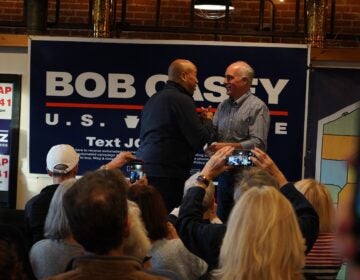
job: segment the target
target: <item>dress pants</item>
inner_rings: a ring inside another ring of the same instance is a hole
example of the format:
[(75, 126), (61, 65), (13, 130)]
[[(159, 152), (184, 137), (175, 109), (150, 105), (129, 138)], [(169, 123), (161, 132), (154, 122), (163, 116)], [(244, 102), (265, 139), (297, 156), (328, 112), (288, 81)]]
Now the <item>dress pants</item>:
[(147, 176), (148, 183), (153, 186), (159, 191), (162, 196), (168, 212), (168, 214), (175, 208), (180, 206), (183, 195), (183, 191), (184, 187), (185, 179), (165, 177), (157, 177)]

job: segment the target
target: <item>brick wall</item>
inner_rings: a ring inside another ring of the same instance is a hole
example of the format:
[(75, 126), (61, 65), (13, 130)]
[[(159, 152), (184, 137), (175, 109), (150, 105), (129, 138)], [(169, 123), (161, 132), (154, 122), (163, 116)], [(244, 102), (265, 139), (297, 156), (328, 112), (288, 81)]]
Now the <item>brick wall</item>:
[[(259, 33), (259, 0), (232, 0), (235, 9), (231, 14), (227, 27), (224, 20), (205, 20), (195, 15), (191, 23), (191, 13), (190, 0), (161, 0), (159, 21), (157, 27), (162, 28), (163, 32), (156, 28), (156, 0), (127, 0), (126, 25), (131, 26), (152, 28), (152, 32), (142, 30), (130, 31), (123, 31), (118, 28), (112, 32), (112, 37), (131, 38), (159, 39), (213, 40), (226, 41), (304, 43), (304, 1), (300, 0), (298, 18), (296, 18), (296, 0), (284, 0), (284, 2), (273, 0), (275, 11), (275, 26), (271, 32), (271, 20), (272, 8), (270, 2), (266, 0), (264, 14), (263, 31)], [(326, 29), (328, 34), (326, 45), (332, 47), (359, 47), (360, 29), (360, 0), (336, 0), (336, 9), (333, 30), (330, 25), (331, 1), (328, 0), (327, 19)], [(60, 7), (60, 12), (58, 24), (62, 25), (62, 29), (50, 24), (47, 29), (47, 34), (52, 35), (77, 36), (91, 36), (91, 26), (87, 26), (89, 4), (89, 0), (61, 0)], [(0, 29), (0, 33), (16, 33), (25, 34), (26, 30), (23, 20), (24, 11), (23, 0), (0, 0)], [(55, 23), (55, 0), (48, 0), (48, 23)], [(119, 25), (121, 19), (121, 0), (117, 0), (116, 11), (116, 19)], [(195, 32), (199, 29), (212, 29), (212, 32)], [(64, 24), (71, 24), (73, 28), (64, 28)], [(6, 21), (11, 24), (1, 24)]]

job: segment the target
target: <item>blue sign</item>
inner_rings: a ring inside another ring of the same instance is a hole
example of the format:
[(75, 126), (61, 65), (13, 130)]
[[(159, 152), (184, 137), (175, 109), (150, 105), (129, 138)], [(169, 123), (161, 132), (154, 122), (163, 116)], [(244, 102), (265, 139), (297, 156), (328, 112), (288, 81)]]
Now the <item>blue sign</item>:
[[(72, 144), (81, 155), (79, 173), (95, 169), (110, 160), (121, 150), (136, 151), (139, 145), (139, 123), (142, 108), (151, 95), (160, 89), (167, 80), (167, 67), (176, 58), (190, 59), (198, 68), (199, 85), (194, 95), (197, 107), (210, 105), (214, 108), (227, 97), (225, 88), (222, 86), (224, 73), (227, 66), (236, 60), (246, 60), (256, 71), (252, 91), (268, 105), (271, 112), (271, 124), (268, 142), (268, 152), (290, 180), (300, 179), (302, 171), (308, 48), (302, 45), (245, 44), (210, 42), (110, 40), (89, 39), (80, 41), (70, 41), (58, 38), (31, 37), (30, 84), (30, 173), (46, 173), (45, 157), (51, 146), (63, 143)], [(199, 169), (207, 159), (200, 152), (195, 159), (194, 169)]]

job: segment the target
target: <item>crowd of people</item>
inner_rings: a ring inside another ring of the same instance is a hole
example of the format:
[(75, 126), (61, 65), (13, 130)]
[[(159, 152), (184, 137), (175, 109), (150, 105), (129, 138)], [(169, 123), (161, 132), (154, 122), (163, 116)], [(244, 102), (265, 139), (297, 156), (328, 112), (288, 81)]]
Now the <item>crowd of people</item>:
[[(53, 145), (46, 156), (47, 172), (54, 182), (28, 201), (25, 208), (26, 235), (6, 225), (0, 225), (0, 279), (63, 279), (104, 279), (247, 280), (335, 279), (338, 272), (347, 255), (338, 250), (336, 234), (335, 209), (330, 195), (325, 186), (313, 179), (304, 179), (294, 183), (288, 181), (285, 175), (266, 152), (268, 131), (270, 121), (269, 112), (265, 104), (249, 92), (254, 70), (244, 60), (233, 63), (226, 69), (224, 82), (229, 98), (219, 105), (214, 117), (211, 108), (203, 108), (198, 116), (192, 97), (197, 83), (197, 68), (192, 62), (178, 58), (169, 65), (169, 80), (163, 89), (150, 98), (143, 111), (140, 136), (141, 144), (136, 156), (129, 152), (121, 152), (113, 160), (96, 170), (88, 172), (76, 179), (80, 156), (70, 144)], [(146, 175), (131, 183), (119, 169), (137, 159), (144, 160)], [(226, 165), (227, 160), (238, 149), (252, 150), (250, 159), (254, 166), (243, 168)], [(196, 151), (206, 143), (209, 159), (201, 170), (190, 177), (189, 173)], [(154, 110), (161, 110), (162, 114), (154, 114)]]

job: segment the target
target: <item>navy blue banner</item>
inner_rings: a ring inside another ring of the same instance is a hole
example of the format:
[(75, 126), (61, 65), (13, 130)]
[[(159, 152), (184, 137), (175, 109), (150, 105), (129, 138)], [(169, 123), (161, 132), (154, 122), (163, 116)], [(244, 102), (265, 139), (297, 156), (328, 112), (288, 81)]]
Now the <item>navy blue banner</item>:
[[(95, 169), (112, 158), (121, 150), (135, 151), (139, 145), (139, 120), (141, 116), (141, 110), (149, 97), (162, 87), (167, 79), (167, 69), (172, 60), (179, 58), (189, 59), (197, 65), (199, 84), (194, 96), (197, 106), (216, 106), (227, 97), (225, 89), (222, 85), (225, 69), (231, 63), (237, 60), (246, 60), (256, 71), (252, 91), (269, 105), (272, 118), (268, 144), (268, 152), (291, 180), (301, 178), (303, 145), (308, 50), (304, 45), (245, 45), (230, 43), (171, 41), (90, 40), (84, 41), (68, 41), (38, 37), (33, 37), (31, 41), (30, 84), (30, 173), (46, 173), (45, 157), (47, 152), (52, 145), (66, 143), (73, 145), (81, 155), (80, 166), (80, 175), (85, 171)], [(194, 169), (199, 169), (206, 159), (202, 154), (198, 154), (195, 160)]]

